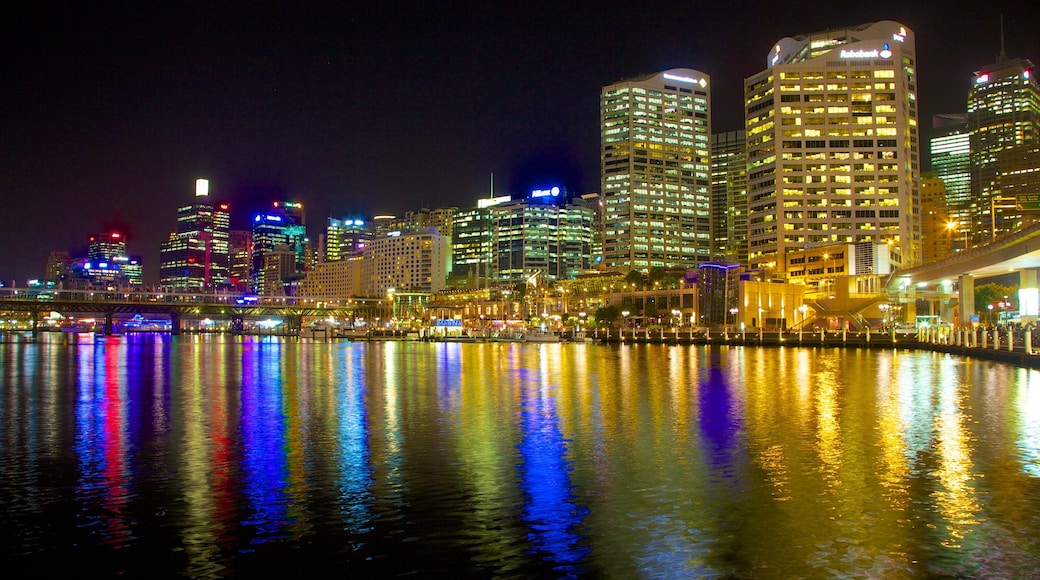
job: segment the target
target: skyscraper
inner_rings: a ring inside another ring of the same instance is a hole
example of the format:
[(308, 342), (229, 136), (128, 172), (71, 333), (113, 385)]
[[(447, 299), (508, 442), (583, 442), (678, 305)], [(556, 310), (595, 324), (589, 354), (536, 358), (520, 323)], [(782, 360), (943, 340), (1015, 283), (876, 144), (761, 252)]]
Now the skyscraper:
[[(951, 247), (965, 249), (969, 237), (972, 211), (970, 180), (970, 149), (967, 114), (944, 114), (933, 116), (933, 136), (930, 142), (930, 165), (937, 178), (942, 180), (945, 190), (945, 217), (950, 225)], [(922, 200), (922, 219), (928, 219), (928, 210), (924, 209)], [(924, 262), (929, 261), (926, 255)]]
[(747, 220), (747, 176), (746, 135), (745, 131), (732, 131), (712, 135), (712, 216), (714, 236), (714, 260), (748, 265)]
[[(284, 293), (291, 284), (303, 278), (308, 267), (307, 263), (309, 242), (303, 222), (303, 211), (302, 204), (293, 202), (275, 202), (271, 211), (258, 213), (253, 217), (252, 232), (252, 251), (251, 286), (254, 292), (279, 295)], [(269, 259), (277, 256), (277, 268)], [(285, 255), (288, 251), (294, 255), (291, 260)]]
[(919, 176), (917, 82), (914, 34), (904, 26), (890, 20), (848, 28), (784, 38), (775, 43), (766, 58), (766, 69), (744, 80), (748, 162), (749, 260), (751, 267), (783, 271), (785, 251), (830, 244), (872, 242), (891, 244), (893, 261), (906, 267), (920, 262), (920, 221), (917, 182)]
[(1040, 215), (1040, 106), (1040, 91), (1032, 62), (1026, 59), (1010, 59), (1002, 52), (996, 62), (975, 73), (968, 99), (967, 116), (970, 137), (971, 241), (973, 246), (987, 242), (1001, 235), (1017, 230)]
[(603, 203), (604, 236), (603, 261), (606, 269), (636, 269), (646, 271), (653, 267), (692, 267), (711, 259), (712, 239), (710, 207), (710, 110), (709, 77), (698, 71), (680, 68), (620, 81), (604, 87), (601, 92), (601, 192)]
[(210, 202), (208, 179), (197, 179), (194, 203), (179, 208), (177, 214), (177, 226), (160, 248), (160, 284), (171, 289), (186, 291), (198, 291), (217, 288), (227, 283), (229, 274), (228, 240), (229, 208), (225, 202), (215, 206)]

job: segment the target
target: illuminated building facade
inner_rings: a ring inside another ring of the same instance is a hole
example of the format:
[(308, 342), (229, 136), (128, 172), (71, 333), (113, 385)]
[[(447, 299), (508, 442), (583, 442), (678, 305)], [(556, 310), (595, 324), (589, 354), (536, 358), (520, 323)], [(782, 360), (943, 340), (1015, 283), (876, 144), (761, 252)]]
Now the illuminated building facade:
[(648, 271), (652, 267), (692, 267), (711, 259), (710, 98), (708, 75), (695, 70), (680, 68), (622, 81), (603, 87), (601, 94), (601, 194), (603, 203), (604, 229), (603, 265), (607, 269)]
[(450, 238), (441, 234), (434, 227), (422, 232), (406, 232), (392, 231), (383, 236), (373, 238), (366, 248), (362, 265), (362, 293), (366, 296), (373, 297), (386, 295), (389, 291), (433, 293), (444, 289), (451, 262)]
[(466, 282), (453, 285), (479, 288), (491, 285), (495, 275), (492, 265), (493, 242), (492, 210), (495, 206), (511, 202), (511, 196), (502, 196), (479, 199), (475, 208), (460, 210), (454, 214), (452, 230), (452, 267), (451, 274), (453, 279)]
[(748, 264), (747, 177), (746, 137), (745, 131), (734, 131), (712, 135), (712, 195), (713, 253), (716, 260), (744, 264)]
[[(920, 185), (922, 224), (922, 261), (926, 264), (948, 257), (953, 249), (954, 236), (959, 232), (958, 222), (951, 220), (948, 211), (947, 191), (944, 181), (938, 178), (923, 178)], [(964, 250), (964, 243), (960, 242), (959, 249)]]
[[(952, 248), (966, 248), (972, 221), (972, 208), (970, 178), (970, 147), (967, 114), (944, 114), (933, 116), (933, 136), (930, 141), (930, 168), (944, 184), (947, 222), (957, 225), (952, 231)], [(928, 219), (928, 210), (923, 207), (925, 194), (922, 190), (922, 219)], [(928, 256), (924, 256), (924, 262), (928, 263)], [(925, 239), (924, 244), (930, 243)], [(925, 231), (921, 234), (926, 237)]]
[[(276, 202), (272, 211), (259, 213), (253, 216), (252, 232), (251, 287), (253, 292), (280, 295), (285, 293), (286, 287), (303, 278), (307, 269), (307, 255), (308, 241), (304, 224), (302, 222), (302, 204), (292, 204), (289, 211), (285, 211), (286, 203)], [(276, 266), (267, 258), (278, 255)], [(287, 251), (293, 254), (292, 261), (283, 254)]]
[(238, 291), (248, 291), (251, 277), (252, 251), (252, 232), (248, 230), (230, 230), (228, 239), (229, 255), (229, 287)]
[(214, 205), (210, 202), (208, 180), (200, 179), (196, 181), (195, 202), (179, 208), (177, 214), (177, 227), (160, 247), (160, 284), (166, 288), (178, 291), (202, 291), (225, 287), (229, 277), (228, 237), (229, 225), (229, 206), (225, 203)]
[(784, 269), (784, 253), (820, 245), (869, 242), (890, 243), (897, 261), (908, 266), (920, 261), (920, 212), (917, 189), (919, 174), (917, 84), (914, 33), (897, 22), (883, 21), (850, 28), (784, 38), (777, 42), (766, 58), (766, 69), (744, 80), (748, 167), (749, 261), (751, 268), (778, 271)]
[(971, 227), (971, 242), (973, 246), (1017, 230), (1040, 216), (1040, 90), (1032, 61), (1025, 59), (1009, 59), (1002, 53), (997, 62), (975, 73), (969, 94), (967, 114), (970, 144), (970, 185), (972, 204)]
[(591, 267), (591, 258), (594, 211), (578, 198), (569, 202), (566, 192), (557, 186), (549, 189), (533, 191), (526, 199), (512, 201), (491, 207), (492, 265), (496, 282), (503, 285), (523, 284), (534, 276), (543, 280), (557, 280), (574, 278)]
[(739, 302), (740, 274), (741, 267), (740, 263), (707, 263), (698, 266), (697, 288), (699, 324), (710, 326), (731, 325), (736, 324), (736, 312), (730, 312), (737, 310)]
[(58, 263), (48, 263), (48, 276), (57, 275), (56, 281), (62, 281), (62, 287), (90, 289), (131, 289), (140, 288), (143, 283), (143, 267), (140, 257), (126, 254), (126, 237), (119, 231), (106, 231), (89, 237), (87, 256), (70, 261), (65, 272), (50, 269)]
[(359, 255), (363, 252), (368, 241), (373, 236), (367, 221), (361, 218), (334, 218), (330, 217), (322, 239), (322, 262), (335, 262), (350, 257)]

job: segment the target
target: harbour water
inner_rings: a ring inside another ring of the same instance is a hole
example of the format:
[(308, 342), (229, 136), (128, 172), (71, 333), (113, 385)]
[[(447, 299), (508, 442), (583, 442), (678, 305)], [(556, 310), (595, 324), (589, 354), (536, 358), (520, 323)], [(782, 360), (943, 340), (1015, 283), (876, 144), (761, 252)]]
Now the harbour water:
[(69, 568), (92, 577), (429, 577), (548, 578), (1037, 577), (1040, 563), (1040, 371), (941, 353), (894, 349), (567, 343), (324, 342), (270, 337), (156, 335), (97, 337), (89, 335), (0, 342), (0, 512), (5, 578), (45, 577)]

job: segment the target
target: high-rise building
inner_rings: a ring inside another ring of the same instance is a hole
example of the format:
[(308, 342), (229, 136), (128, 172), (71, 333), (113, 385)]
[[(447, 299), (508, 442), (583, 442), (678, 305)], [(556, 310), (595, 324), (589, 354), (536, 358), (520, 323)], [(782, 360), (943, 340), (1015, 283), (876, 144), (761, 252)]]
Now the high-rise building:
[(917, 189), (919, 174), (917, 84), (914, 33), (897, 22), (883, 21), (847, 28), (784, 38), (773, 45), (766, 58), (766, 69), (744, 80), (748, 166), (749, 260), (751, 268), (783, 271), (786, 251), (823, 245), (872, 242), (890, 244), (894, 262), (907, 266), (920, 262), (920, 212)]
[(321, 253), (323, 262), (333, 262), (361, 254), (372, 235), (368, 222), (360, 217), (333, 218), (329, 216), (327, 225), (321, 241), (322, 248)]
[(710, 206), (710, 109), (709, 76), (696, 70), (678, 68), (622, 81), (603, 87), (601, 94), (601, 193), (604, 206), (604, 237), (603, 262), (606, 269), (646, 271), (654, 267), (692, 267), (711, 259), (712, 241)]
[[(254, 292), (279, 294), (286, 293), (286, 287), (303, 278), (308, 268), (308, 256), (309, 242), (304, 224), (302, 204), (291, 202), (275, 202), (272, 211), (258, 213), (253, 217), (252, 234), (251, 286)], [(290, 265), (289, 259), (284, 255), (286, 251), (291, 252), (295, 257)], [(277, 254), (276, 265), (267, 258)], [(279, 276), (277, 280), (270, 279), (275, 275)]]
[(491, 206), (490, 228), (492, 235), (492, 265), (497, 283), (505, 285), (522, 285), (533, 277), (542, 280), (570, 279), (591, 268), (591, 259), (594, 213), (580, 198), (568, 201), (569, 196), (559, 186), (533, 191), (527, 198)]
[(94, 261), (98, 261), (111, 260), (117, 256), (122, 256), (126, 254), (126, 240), (122, 233), (118, 231), (113, 230), (93, 235), (89, 238), (87, 258)]
[(970, 145), (970, 184), (972, 204), (971, 227), (971, 243), (976, 246), (1013, 231), (1040, 217), (1040, 90), (1032, 62), (1026, 59), (1009, 59), (1002, 51), (996, 62), (976, 72), (969, 93), (967, 111)]
[(248, 290), (251, 277), (252, 257), (252, 232), (248, 230), (229, 230), (228, 244), (229, 264), (229, 287), (234, 290), (243, 291)]
[(603, 228), (604, 224), (603, 217), (603, 210), (604, 206), (602, 196), (597, 192), (582, 194), (580, 197), (584, 204), (593, 210), (593, 225), (591, 259), (591, 267), (597, 269), (602, 267), (603, 259), (603, 249), (604, 239)]
[(493, 236), (492, 211), (494, 207), (511, 202), (511, 196), (504, 196), (482, 198), (478, 200), (476, 207), (456, 212), (453, 218), (452, 255), (452, 267), (451, 272), (453, 279), (464, 280), (465, 286), (480, 288), (492, 285), (496, 277), (493, 267)]
[(451, 258), (450, 238), (442, 235), (433, 227), (424, 232), (393, 232), (373, 239), (366, 248), (362, 265), (362, 293), (366, 296), (382, 296), (391, 291), (433, 293), (444, 289)]
[(228, 281), (229, 263), (228, 250), (229, 206), (225, 203), (214, 205), (210, 202), (208, 180), (198, 179), (196, 185), (194, 203), (178, 208), (176, 228), (162, 244), (160, 252), (160, 284), (170, 289), (184, 291), (203, 291), (225, 286)]
[[(937, 178), (942, 180), (945, 190), (946, 216), (948, 223), (957, 224), (950, 230), (952, 247), (965, 248), (968, 243), (972, 211), (970, 180), (970, 147), (967, 114), (943, 114), (933, 116), (933, 135), (930, 141), (930, 166)], [(922, 219), (927, 219), (928, 212), (922, 206)], [(926, 256), (924, 261), (929, 262)]]
[(712, 218), (714, 235), (713, 244), (714, 260), (748, 265), (748, 250), (747, 233), (748, 229), (747, 212), (747, 177), (746, 132), (742, 130), (712, 135)]

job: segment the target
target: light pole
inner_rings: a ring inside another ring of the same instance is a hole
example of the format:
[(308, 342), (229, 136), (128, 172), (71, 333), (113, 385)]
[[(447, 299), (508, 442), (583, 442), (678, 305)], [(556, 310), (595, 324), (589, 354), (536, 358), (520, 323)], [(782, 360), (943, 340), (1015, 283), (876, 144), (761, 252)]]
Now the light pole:
[(882, 331), (887, 327), (888, 317), (888, 312), (892, 306), (887, 303), (883, 303), (878, 306), (881, 311), (882, 315)]
[(732, 315), (734, 322), (734, 327), (736, 327), (737, 315), (739, 311), (739, 309), (735, 307), (729, 310), (730, 315)]

